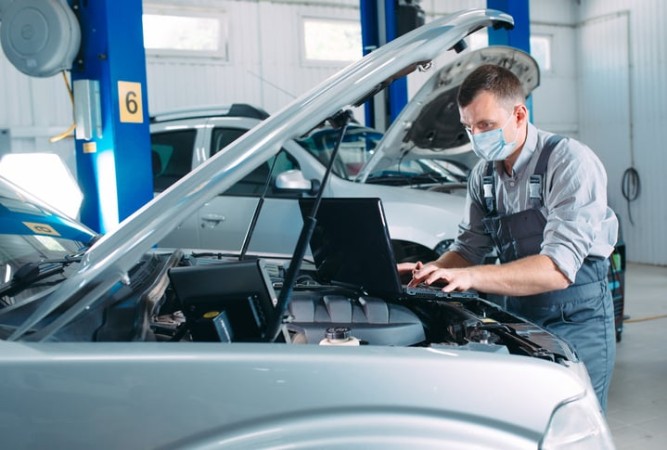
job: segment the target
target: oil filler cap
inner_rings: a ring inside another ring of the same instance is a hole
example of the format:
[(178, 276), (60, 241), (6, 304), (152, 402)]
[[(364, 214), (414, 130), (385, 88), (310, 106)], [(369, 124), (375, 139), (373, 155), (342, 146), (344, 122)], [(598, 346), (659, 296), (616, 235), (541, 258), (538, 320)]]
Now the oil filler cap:
[(328, 327), (325, 333), (325, 337), (330, 340), (344, 340), (350, 338), (350, 329), (347, 327)]

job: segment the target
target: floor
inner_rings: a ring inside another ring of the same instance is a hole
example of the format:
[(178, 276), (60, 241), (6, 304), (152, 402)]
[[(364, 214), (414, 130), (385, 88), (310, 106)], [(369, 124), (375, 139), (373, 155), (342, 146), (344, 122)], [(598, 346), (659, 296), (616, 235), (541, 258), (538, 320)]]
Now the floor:
[(667, 449), (667, 267), (650, 266), (630, 263), (626, 268), (625, 315), (630, 317), (624, 322), (621, 342), (617, 345), (617, 357), (609, 396), (607, 418), (618, 450), (636, 450)]

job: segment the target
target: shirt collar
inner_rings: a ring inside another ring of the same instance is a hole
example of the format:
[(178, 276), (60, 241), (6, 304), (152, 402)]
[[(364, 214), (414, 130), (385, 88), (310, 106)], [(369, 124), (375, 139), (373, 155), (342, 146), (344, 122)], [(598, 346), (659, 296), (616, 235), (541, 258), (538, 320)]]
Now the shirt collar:
[(527, 165), (531, 158), (535, 152), (537, 145), (538, 138), (537, 137), (537, 128), (533, 124), (529, 123), (527, 125), (527, 136), (523, 147), (516, 161), (513, 166), (513, 174), (514, 176), (520, 173)]

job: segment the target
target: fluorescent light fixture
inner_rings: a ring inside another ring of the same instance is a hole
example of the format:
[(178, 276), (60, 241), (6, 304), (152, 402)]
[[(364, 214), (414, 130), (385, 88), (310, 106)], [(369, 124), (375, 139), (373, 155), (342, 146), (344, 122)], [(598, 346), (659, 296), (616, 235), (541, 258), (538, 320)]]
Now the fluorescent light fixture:
[(58, 155), (51, 153), (13, 153), (3, 155), (0, 161), (0, 175), (4, 177), (42, 200), (49, 205), (57, 209), (72, 218), (77, 218), (83, 198), (83, 194), (71, 173)]

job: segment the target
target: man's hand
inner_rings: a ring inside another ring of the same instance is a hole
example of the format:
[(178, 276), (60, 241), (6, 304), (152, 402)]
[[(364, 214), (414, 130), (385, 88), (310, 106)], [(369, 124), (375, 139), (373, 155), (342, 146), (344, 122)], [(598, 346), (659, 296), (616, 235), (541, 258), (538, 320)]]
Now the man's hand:
[(399, 276), (402, 283), (407, 283), (411, 282), (413, 275), (415, 271), (420, 269), (423, 267), (423, 263), (419, 262), (414, 263), (410, 262), (405, 262), (397, 264)]
[(563, 274), (549, 257), (544, 255), (533, 255), (508, 263), (483, 265), (455, 268), (444, 268), (431, 262), (418, 268), (416, 264), (409, 286), (415, 286), (421, 283), (428, 284), (447, 284), (442, 290), (446, 292), (474, 290), (491, 294), (518, 296), (532, 295), (566, 288), (570, 282)]
[(428, 264), (420, 267), (415, 267), (412, 280), (410, 281), (409, 286), (416, 286), (423, 283), (428, 285), (437, 284), (435, 285), (443, 284), (443, 292), (466, 291), (471, 289), (473, 285), (472, 271), (468, 269), (459, 269), (441, 268), (432, 264)]
[(410, 262), (405, 262), (401, 263), (398, 263), (397, 266), (398, 272), (401, 276), (410, 274), (411, 275), (416, 270), (422, 266), (421, 262), (414, 263)]

